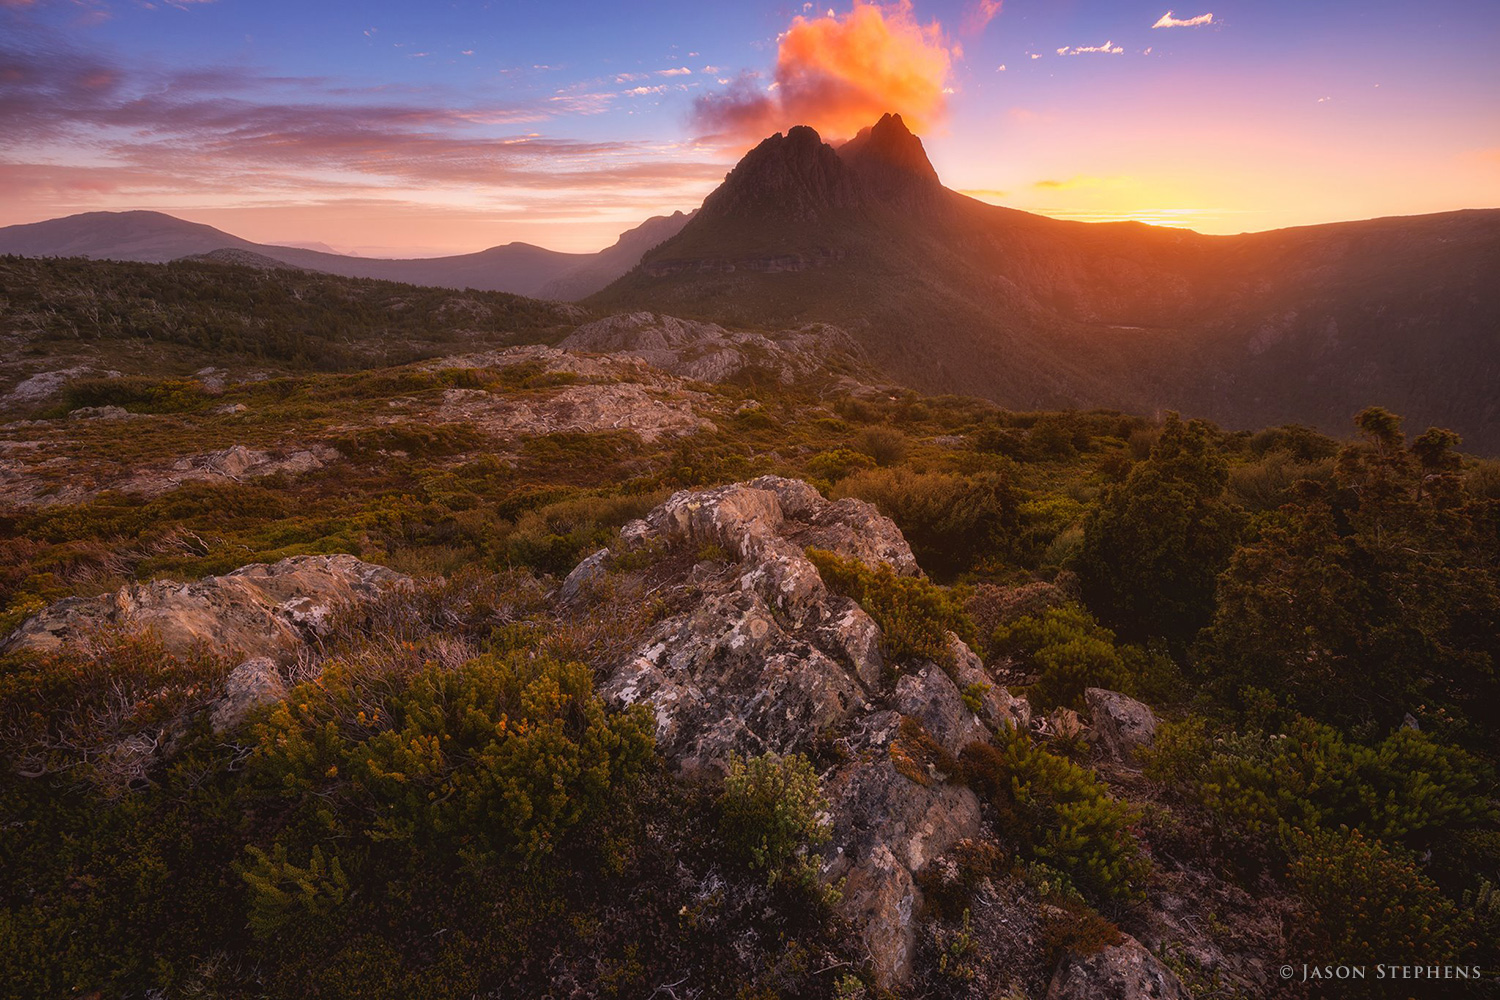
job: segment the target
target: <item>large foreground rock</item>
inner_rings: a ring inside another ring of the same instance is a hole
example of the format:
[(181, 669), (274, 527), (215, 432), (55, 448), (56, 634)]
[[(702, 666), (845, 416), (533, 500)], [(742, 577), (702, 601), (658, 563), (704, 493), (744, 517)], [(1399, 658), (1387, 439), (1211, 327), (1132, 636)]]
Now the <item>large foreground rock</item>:
[(72, 643), (85, 643), (102, 628), (119, 627), (151, 630), (171, 654), (185, 655), (198, 650), (232, 659), (263, 657), (278, 661), (293, 660), (301, 649), (323, 631), (328, 616), (337, 606), (371, 599), (387, 587), (409, 583), (408, 577), (347, 554), (296, 556), (271, 564), (250, 564), (228, 574), (187, 583), (164, 581), (125, 585), (114, 593), (92, 598), (68, 598), (30, 618), (5, 640), (3, 650), (57, 651)]
[(857, 603), (829, 591), (804, 550), (816, 547), (913, 576), (921, 572), (898, 528), (869, 504), (852, 498), (831, 502), (802, 481), (766, 477), (713, 490), (679, 493), (621, 532), (624, 549), (696, 551), (706, 556), (675, 582), (694, 596), (688, 609), (658, 624), (647, 641), (606, 667), (601, 693), (617, 706), (648, 702), (655, 712), (659, 748), (680, 771), (722, 771), (730, 754), (804, 752), (817, 740), (836, 740), (841, 760), (822, 776), (833, 835), (822, 862), (828, 880), (845, 879), (841, 906), (882, 985), (898, 984), (910, 975), (922, 896), (914, 877), (931, 859), (980, 831), (980, 804), (970, 790), (950, 781), (934, 763), (1000, 724), (1016, 724), (1016, 701), (995, 684), (974, 655), (955, 638), (955, 659), (981, 715), (971, 710), (947, 669), (928, 663), (887, 664), (882, 654), (880, 629)]

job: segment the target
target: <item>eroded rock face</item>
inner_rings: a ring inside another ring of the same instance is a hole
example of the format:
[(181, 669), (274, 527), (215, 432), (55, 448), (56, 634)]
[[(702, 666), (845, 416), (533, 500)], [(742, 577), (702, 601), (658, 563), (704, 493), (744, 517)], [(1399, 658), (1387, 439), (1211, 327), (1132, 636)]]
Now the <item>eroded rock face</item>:
[(913, 576), (921, 572), (898, 528), (869, 504), (853, 499), (831, 502), (802, 481), (766, 477), (713, 490), (679, 493), (621, 532), (624, 548), (676, 547), (711, 552), (679, 581), (695, 595), (691, 608), (658, 624), (648, 641), (605, 670), (601, 692), (618, 706), (647, 702), (656, 711), (658, 747), (680, 771), (723, 770), (730, 753), (800, 752), (820, 739), (837, 741), (842, 761), (822, 775), (833, 835), (822, 862), (827, 879), (845, 879), (841, 905), (882, 983), (897, 984), (910, 975), (922, 898), (914, 876), (953, 844), (980, 833), (980, 805), (973, 793), (939, 773), (916, 770), (897, 750), (905, 717), (919, 724), (938, 745), (953, 755), (997, 724), (1013, 724), (1025, 714), (956, 637), (954, 675), (966, 678), (977, 715), (948, 671), (934, 664), (903, 664), (899, 680), (882, 656), (880, 629), (856, 602), (830, 592), (804, 550), (813, 546)]
[(1157, 726), (1157, 718), (1148, 706), (1121, 693), (1099, 688), (1088, 688), (1085, 692), (1085, 700), (1099, 744), (1113, 758), (1127, 764), (1134, 765), (1139, 763), (1137, 751), (1152, 744)]
[(1126, 935), (1121, 943), (1086, 956), (1073, 956), (1065, 960), (1056, 973), (1047, 993), (1047, 1000), (1190, 1000), (1191, 995), (1176, 975), (1135, 939)]
[(60, 601), (27, 620), (4, 641), (4, 650), (54, 651), (85, 640), (102, 627), (119, 626), (153, 630), (170, 654), (183, 655), (199, 650), (232, 659), (261, 657), (286, 662), (323, 631), (327, 617), (338, 605), (368, 600), (378, 595), (383, 588), (408, 584), (409, 578), (388, 569), (343, 554), (290, 557), (274, 564), (250, 564), (223, 576), (209, 577), (188, 583), (165, 581), (126, 585), (114, 593), (92, 598), (71, 598)]

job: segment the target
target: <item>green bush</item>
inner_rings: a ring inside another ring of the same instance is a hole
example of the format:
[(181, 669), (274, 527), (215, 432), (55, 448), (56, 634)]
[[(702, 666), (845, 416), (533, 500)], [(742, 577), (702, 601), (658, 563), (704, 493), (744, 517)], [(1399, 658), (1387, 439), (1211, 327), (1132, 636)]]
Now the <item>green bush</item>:
[(588, 667), (514, 654), (476, 658), (455, 669), (427, 665), (390, 695), (391, 677), (350, 664), (328, 664), (318, 681), (298, 686), (258, 728), (259, 744), (250, 761), (257, 780), (299, 796), (338, 786), (353, 811), (347, 820), (375, 840), (425, 843), (446, 839), (503, 859), (524, 862), (546, 854), (575, 827), (600, 814), (642, 771), (652, 752), (652, 724), (646, 709), (608, 716), (594, 691)]
[(621, 525), (647, 512), (663, 498), (659, 493), (634, 495), (601, 495), (576, 497), (546, 504), (522, 513), (517, 517), (514, 528), (503, 540), (503, 559), (508, 565), (529, 567), (555, 575), (564, 575), (571, 571), (582, 557), (607, 544)]
[(872, 503), (898, 525), (921, 566), (942, 578), (1015, 560), (1020, 524), (1018, 497), (1006, 476), (993, 472), (970, 476), (936, 472), (916, 472), (903, 468), (859, 471), (838, 482), (833, 494), (837, 497), (854, 496)]
[(1214, 613), (1215, 580), (1236, 549), (1243, 523), (1243, 513), (1224, 500), (1228, 469), (1216, 446), (1212, 429), (1202, 421), (1181, 422), (1173, 413), (1164, 426), (1149, 459), (1134, 466), (1124, 483), (1108, 486), (1085, 521), (1083, 543), (1076, 566), (1087, 604), (1103, 622), (1129, 638), (1165, 637), (1179, 642), (1190, 640)]
[(1488, 797), (1491, 785), (1487, 767), (1463, 750), (1440, 744), (1426, 733), (1403, 728), (1372, 747), (1352, 742), (1333, 728), (1299, 716), (1282, 735), (1254, 731), (1211, 738), (1202, 719), (1165, 724), (1158, 732), (1155, 748), (1148, 751), (1147, 776), (1191, 793), (1237, 836), (1251, 842), (1341, 826), (1356, 828), (1368, 836), (1390, 842), (1429, 843), (1436, 834), (1492, 821), (1496, 812)]
[(1329, 960), (1344, 964), (1451, 964), (1471, 943), (1466, 936), (1469, 929), (1454, 903), (1443, 895), (1410, 858), (1357, 831), (1343, 828), (1312, 834), (1298, 832), (1292, 841), (1293, 857), (1289, 871), (1291, 881), (1312, 912), (1317, 930), (1330, 947)]
[(1036, 746), (1028, 735), (1008, 728), (999, 732), (996, 744), (973, 743), (962, 754), (965, 775), (971, 786), (994, 805), (1002, 831), (1029, 856), (1064, 872), (1073, 883), (1097, 899), (1127, 900), (1141, 897), (1150, 865), (1131, 829), (1140, 816), (1131, 806), (1112, 797), (1103, 783), (1086, 768)]
[(906, 435), (896, 428), (884, 425), (876, 425), (863, 429), (856, 439), (855, 448), (873, 459), (876, 464), (883, 467), (896, 465), (904, 461), (910, 449), (910, 443)]
[(294, 916), (327, 917), (343, 903), (349, 890), (349, 882), (337, 855), (326, 859), (321, 847), (313, 846), (307, 866), (298, 866), (289, 859), (285, 845), (277, 843), (270, 854), (252, 845), (246, 847), (249, 862), (242, 865), (241, 874), (249, 893), (249, 927), (257, 938), (268, 939)]
[(1013, 657), (1028, 664), (1041, 675), (1026, 694), (1034, 706), (1043, 711), (1059, 706), (1082, 709), (1084, 690), (1090, 686), (1129, 691), (1133, 686), (1112, 632), (1102, 627), (1084, 610), (1075, 604), (1046, 610), (1039, 616), (1024, 617), (1011, 624), (999, 626), (991, 637), (990, 647), (992, 655)]
[(827, 842), (831, 834), (823, 814), (827, 808), (816, 773), (806, 756), (766, 754), (745, 759), (731, 753), (728, 771), (718, 803), (721, 835), (734, 856), (753, 869), (765, 872), (770, 884), (789, 877), (804, 881), (816, 877), (816, 864), (807, 856), (810, 850)]
[[(1285, 693), (1301, 712), (1334, 721), (1394, 726), (1409, 712), (1454, 716), (1459, 724), (1492, 729), (1500, 717), (1500, 541), (1491, 508), (1468, 494), (1449, 433), (1431, 429), (1407, 447), (1394, 414), (1369, 409), (1358, 420), (1368, 443), (1349, 447), (1338, 458), (1332, 484), (1301, 484), (1294, 502), (1264, 520), (1257, 539), (1238, 551), (1219, 581), (1217, 606), (1211, 626), (1199, 639), (1196, 658), (1226, 701), (1247, 684)], [(1494, 738), (1474, 733), (1476, 747)]]
[(198, 410), (209, 398), (202, 384), (195, 380), (179, 378), (155, 379), (142, 376), (125, 376), (113, 378), (90, 378), (73, 380), (63, 388), (60, 410), (66, 412), (85, 407), (119, 406), (133, 412), (146, 413), (176, 413)]
[(807, 461), (805, 468), (808, 474), (831, 484), (836, 482), (858, 471), (876, 468), (875, 460), (866, 454), (841, 447), (828, 451), (822, 452)]
[(891, 666), (928, 661), (947, 666), (953, 662), (954, 653), (948, 636), (951, 631), (965, 637), (973, 630), (959, 601), (945, 589), (923, 578), (898, 576), (888, 564), (880, 563), (874, 570), (857, 560), (843, 558), (827, 550), (809, 549), (807, 554), (829, 588), (858, 602), (881, 629), (883, 653)]

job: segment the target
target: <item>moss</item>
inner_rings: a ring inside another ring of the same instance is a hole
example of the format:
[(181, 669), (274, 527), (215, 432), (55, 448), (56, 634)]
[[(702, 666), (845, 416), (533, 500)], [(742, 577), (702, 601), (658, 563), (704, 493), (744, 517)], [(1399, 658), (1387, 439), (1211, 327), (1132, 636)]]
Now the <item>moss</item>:
[(960, 775), (961, 771), (959, 764), (945, 749), (932, 738), (918, 720), (903, 715), (898, 728), (898, 736), (891, 743), (888, 751), (889, 757), (898, 773), (923, 787)]

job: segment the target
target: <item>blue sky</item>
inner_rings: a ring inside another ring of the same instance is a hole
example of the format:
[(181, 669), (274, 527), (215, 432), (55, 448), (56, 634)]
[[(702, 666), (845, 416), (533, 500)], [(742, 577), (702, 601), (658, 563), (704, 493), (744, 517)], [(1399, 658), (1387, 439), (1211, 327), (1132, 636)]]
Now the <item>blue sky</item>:
[(370, 253), (466, 251), (518, 239), (564, 249), (595, 249), (644, 216), (694, 206), (757, 135), (807, 119), (835, 137), (889, 105), (917, 123), (944, 182), (994, 202), (1071, 218), (1132, 218), (1222, 232), (1500, 203), (1500, 5), (1492, 2), (1150, 4), (1130, 2), (915, 2), (866, 9), (778, 3), (478, 3), (70, 0), (0, 1), (0, 225), (99, 208), (156, 208), (262, 240), (321, 241)]

